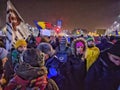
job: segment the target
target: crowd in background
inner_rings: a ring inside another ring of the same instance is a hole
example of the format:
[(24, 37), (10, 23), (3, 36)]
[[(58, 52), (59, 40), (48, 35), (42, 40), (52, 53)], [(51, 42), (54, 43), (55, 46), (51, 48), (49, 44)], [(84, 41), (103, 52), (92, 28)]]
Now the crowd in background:
[(84, 37), (83, 35), (76, 37), (70, 36), (72, 37), (60, 36), (41, 36), (35, 37), (31, 34), (26, 40), (20, 40), (16, 41), (15, 46), (11, 49), (10, 53), (5, 49), (4, 44), (1, 39), (0, 44), (0, 83), (1, 89), (6, 90), (120, 90), (120, 40), (115, 36), (102, 36), (96, 37), (88, 36)]

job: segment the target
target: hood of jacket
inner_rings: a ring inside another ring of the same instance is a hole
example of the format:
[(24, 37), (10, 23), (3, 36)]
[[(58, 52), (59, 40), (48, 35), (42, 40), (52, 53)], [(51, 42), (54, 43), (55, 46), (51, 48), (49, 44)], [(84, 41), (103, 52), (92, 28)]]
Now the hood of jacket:
[(16, 65), (15, 69), (14, 70), (17, 75), (22, 78), (26, 80), (31, 80), (36, 78), (40, 76), (46, 75), (47, 73), (47, 68), (45, 66), (39, 67), (33, 67), (29, 64), (27, 63), (24, 63)]
[(83, 52), (85, 53), (87, 46), (87, 44), (85, 40), (83, 39), (85, 38), (79, 38), (75, 39), (72, 43), (71, 50), (72, 48), (72, 53), (74, 56), (78, 56), (76, 54), (76, 43), (81, 42), (84, 44), (84, 48)]

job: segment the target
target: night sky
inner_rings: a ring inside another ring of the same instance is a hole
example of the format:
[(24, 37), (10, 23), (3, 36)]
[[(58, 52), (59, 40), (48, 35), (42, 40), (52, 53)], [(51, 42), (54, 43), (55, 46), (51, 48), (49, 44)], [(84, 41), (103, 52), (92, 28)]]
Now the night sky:
[[(112, 24), (117, 18), (117, 17), (120, 13), (120, 0), (10, 0), (18, 11), (25, 21), (31, 25), (34, 25), (33, 21), (35, 20), (51, 22), (51, 23), (56, 24), (56, 22), (59, 18), (60, 19), (63, 21), (63, 29), (73, 30), (75, 28), (81, 28), (93, 31), (94, 30), (98, 28), (107, 28), (112, 25)], [(6, 4), (6, 0), (0, 0), (0, 27), (4, 26), (5, 24)]]

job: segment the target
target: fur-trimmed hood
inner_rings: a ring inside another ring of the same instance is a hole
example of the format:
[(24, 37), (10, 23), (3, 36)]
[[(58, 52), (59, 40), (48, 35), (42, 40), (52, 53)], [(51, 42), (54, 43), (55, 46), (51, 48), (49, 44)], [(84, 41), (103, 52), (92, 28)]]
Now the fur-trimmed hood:
[(76, 43), (81, 42), (84, 44), (84, 55), (87, 47), (87, 44), (84, 38), (77, 38), (73, 40), (71, 48), (72, 50), (72, 54), (76, 56), (76, 45), (75, 47)]

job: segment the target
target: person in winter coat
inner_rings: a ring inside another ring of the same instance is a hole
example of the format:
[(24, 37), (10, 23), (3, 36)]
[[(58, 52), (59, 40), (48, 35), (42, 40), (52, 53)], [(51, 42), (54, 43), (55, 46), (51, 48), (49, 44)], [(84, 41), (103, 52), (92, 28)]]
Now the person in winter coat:
[(87, 74), (85, 81), (85, 90), (120, 90), (118, 89), (120, 85), (120, 41), (117, 41), (111, 48), (106, 50), (103, 53), (102, 51), (99, 57), (91, 67), (88, 71)]
[(63, 89), (65, 85), (64, 83), (65, 79), (65, 75), (64, 72), (66, 72), (66, 67), (65, 69), (66, 64), (60, 61), (56, 55), (56, 52), (55, 51), (49, 43), (40, 43), (37, 48), (38, 49), (44, 53), (45, 53), (46, 58), (45, 61), (45, 66), (47, 67), (48, 71), (48, 77), (53, 79), (57, 84), (60, 90), (65, 90)]
[(72, 53), (71, 48), (67, 45), (67, 41), (66, 36), (65, 38), (64, 36), (60, 38), (59, 42), (59, 46), (56, 47), (56, 53), (59, 52), (66, 52), (69, 57)]
[(96, 43), (96, 47), (98, 47), (100, 51), (103, 51), (107, 49), (112, 47), (113, 45), (113, 43), (109, 41), (106, 37), (101, 37), (101, 43), (97, 44)]
[(86, 49), (87, 47), (86, 42), (84, 38), (76, 38), (78, 39), (74, 39), (74, 41), (72, 43), (72, 48), (71, 46), (72, 50), (72, 54), (69, 58), (69, 66), (68, 64), (69, 69), (68, 74), (69, 72), (68, 76), (67, 81), (68, 79), (67, 84), (68, 82), (68, 88), (65, 90), (84, 90), (84, 80), (86, 73), (85, 56)]
[(2, 87), (6, 82), (6, 80), (4, 78), (4, 66), (6, 62), (8, 59), (7, 57), (8, 51), (3, 48), (0, 47), (0, 88), (2, 88)]
[(15, 45), (15, 49), (9, 53), (8, 52), (8, 57), (7, 55), (8, 59), (6, 63), (4, 68), (5, 70), (5, 77), (8, 83), (9, 81), (14, 75), (14, 67), (19, 63), (21, 63), (20, 56), (21, 55), (23, 51), (27, 49), (27, 44), (25, 40), (23, 39), (19, 39), (21, 40), (16, 41)]
[(110, 39), (109, 39), (112, 44), (115, 44), (117, 41), (117, 37), (112, 35), (111, 37), (110, 35)]
[(44, 65), (44, 54), (38, 50), (36, 49), (29, 49), (25, 51), (22, 53), (21, 60), (24, 61), (20, 64), (16, 65), (15, 70), (14, 68), (15, 72), (15, 76), (13, 77), (5, 88), (4, 90), (14, 90), (18, 89), (23, 90), (58, 90), (58, 88), (55, 82), (54, 81), (47, 78), (47, 70), (45, 66)]
[(36, 40), (33, 34), (32, 34), (30, 35), (29, 35), (27, 39), (26, 40), (26, 41), (28, 45), (27, 44), (27, 48), (36, 48)]
[(96, 60), (98, 57), (100, 53), (100, 52), (99, 48), (96, 47), (94, 42), (94, 38), (92, 37), (88, 37), (87, 40), (87, 47), (88, 45), (86, 52), (86, 57), (85, 55), (86, 61), (86, 66), (87, 72), (88, 70), (91, 66)]
[(49, 42), (52, 46), (54, 50), (57, 46), (56, 41), (56, 37), (54, 36), (50, 36), (49, 40), (50, 38)]

